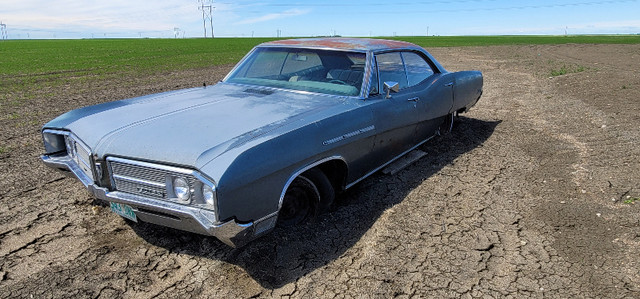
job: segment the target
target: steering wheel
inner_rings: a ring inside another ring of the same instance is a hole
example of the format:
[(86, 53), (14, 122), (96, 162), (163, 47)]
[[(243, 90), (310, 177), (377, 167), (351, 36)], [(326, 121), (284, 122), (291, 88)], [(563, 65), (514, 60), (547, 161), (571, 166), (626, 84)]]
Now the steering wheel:
[(333, 79), (329, 81), (329, 83), (338, 84), (345, 85), (349, 85), (349, 84), (341, 80), (335, 79)]

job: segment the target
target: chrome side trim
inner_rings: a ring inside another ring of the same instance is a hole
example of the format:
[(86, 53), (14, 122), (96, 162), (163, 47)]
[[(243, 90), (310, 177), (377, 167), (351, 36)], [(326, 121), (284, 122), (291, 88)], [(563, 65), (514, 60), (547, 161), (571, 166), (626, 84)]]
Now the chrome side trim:
[(299, 169), (291, 175), (284, 186), (279, 199), (278, 208), (278, 213), (280, 209), (281, 209), (286, 191), (295, 178), (306, 171), (323, 163), (333, 160), (338, 160), (342, 161), (347, 165), (346, 161), (343, 157), (339, 156), (332, 156), (317, 161)]
[(410, 152), (425, 143), (433, 138), (438, 135), (434, 135), (422, 141), (416, 145), (404, 152), (392, 159), (377, 168), (366, 174), (360, 178), (349, 184), (344, 188), (347, 189), (360, 182), (376, 172), (380, 170), (393, 162), (399, 158)]
[(364, 128), (351, 132), (342, 135), (322, 142), (323, 145), (329, 145), (349, 138), (354, 137), (360, 134), (371, 131), (375, 129), (375, 125), (371, 125)]

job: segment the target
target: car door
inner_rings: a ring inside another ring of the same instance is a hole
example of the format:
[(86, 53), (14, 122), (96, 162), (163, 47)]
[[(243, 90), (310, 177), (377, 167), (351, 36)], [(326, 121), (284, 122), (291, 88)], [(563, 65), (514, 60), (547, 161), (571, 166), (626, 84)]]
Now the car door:
[[(416, 91), (410, 88), (401, 54), (400, 52), (388, 52), (375, 55), (375, 60), (377, 68), (373, 84), (375, 84), (374, 89), (380, 91), (379, 94), (368, 99), (370, 108), (374, 119), (376, 134), (373, 150), (374, 161), (381, 165), (407, 151), (416, 144), (417, 136), (417, 126), (420, 119), (420, 110), (415, 99), (417, 95)], [(400, 88), (398, 92), (391, 92), (388, 99), (382, 87), (385, 82), (397, 82)]]
[(453, 94), (454, 76), (450, 73), (440, 73), (432, 65), (426, 57), (417, 52), (403, 51), (402, 56), (407, 74), (408, 82), (408, 86), (406, 92), (412, 94), (412, 98), (416, 104), (418, 115), (416, 133), (416, 143), (420, 142), (434, 135), (438, 129), (444, 118), (451, 111), (453, 104)]

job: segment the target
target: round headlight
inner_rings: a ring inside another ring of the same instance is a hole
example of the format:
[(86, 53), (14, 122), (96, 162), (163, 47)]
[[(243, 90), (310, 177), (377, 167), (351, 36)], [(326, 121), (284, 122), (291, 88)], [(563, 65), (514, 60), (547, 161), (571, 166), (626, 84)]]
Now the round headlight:
[(215, 195), (213, 190), (210, 186), (203, 184), (202, 191), (203, 198), (206, 203), (213, 206), (214, 204), (215, 199)]
[(174, 193), (179, 200), (184, 201), (188, 200), (190, 196), (190, 188), (188, 182), (185, 178), (181, 177), (175, 177), (173, 181), (173, 189)]

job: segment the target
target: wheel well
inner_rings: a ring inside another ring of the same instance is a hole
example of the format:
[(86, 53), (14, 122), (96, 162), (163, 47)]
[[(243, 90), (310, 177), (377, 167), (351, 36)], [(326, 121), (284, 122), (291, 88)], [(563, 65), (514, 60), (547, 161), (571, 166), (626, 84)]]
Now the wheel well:
[(345, 188), (348, 168), (344, 161), (335, 159), (337, 160), (331, 160), (323, 163), (314, 167), (321, 170), (327, 177), (330, 181), (333, 187), (336, 192), (343, 191)]

